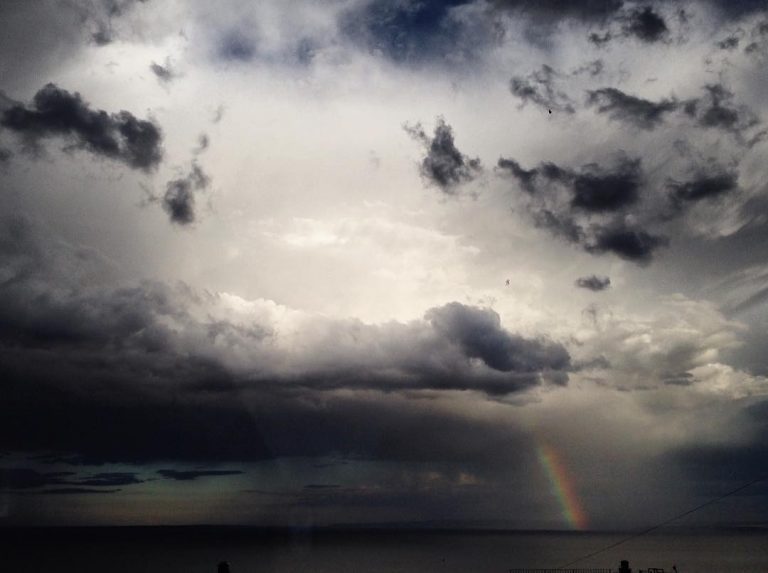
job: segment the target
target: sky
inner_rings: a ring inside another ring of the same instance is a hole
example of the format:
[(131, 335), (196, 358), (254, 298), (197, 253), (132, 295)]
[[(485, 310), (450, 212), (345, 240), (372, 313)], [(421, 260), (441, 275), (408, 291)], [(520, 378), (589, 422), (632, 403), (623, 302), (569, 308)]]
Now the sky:
[[(5, 0), (0, 9), (0, 525), (242, 524), (301, 527), (347, 524), (396, 524), (533, 529), (629, 529), (653, 525), (768, 474), (768, 163), (768, 11), (757, 1), (503, 0), (220, 0)], [(762, 481), (675, 523), (679, 525), (766, 525), (768, 483)]]

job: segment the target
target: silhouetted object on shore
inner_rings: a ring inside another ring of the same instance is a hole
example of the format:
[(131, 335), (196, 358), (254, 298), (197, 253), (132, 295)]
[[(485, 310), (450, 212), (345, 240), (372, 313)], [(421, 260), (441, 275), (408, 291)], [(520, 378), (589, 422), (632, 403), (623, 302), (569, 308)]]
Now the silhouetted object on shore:
[(217, 573), (230, 573), (230, 567), (228, 562), (227, 561), (223, 561), (218, 564)]
[(618, 573), (631, 573), (632, 570), (629, 567), (629, 562), (626, 560), (622, 560), (620, 564), (620, 569), (619, 567)]

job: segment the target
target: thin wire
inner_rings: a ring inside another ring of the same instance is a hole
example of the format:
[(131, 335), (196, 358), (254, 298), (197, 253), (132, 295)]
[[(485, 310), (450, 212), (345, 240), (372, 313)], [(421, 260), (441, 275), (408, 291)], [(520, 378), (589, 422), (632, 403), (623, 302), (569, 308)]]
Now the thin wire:
[(761, 481), (768, 479), (768, 475), (766, 475), (755, 479), (733, 490), (721, 495), (669, 519), (618, 541), (603, 548), (578, 558), (563, 565), (556, 567), (556, 569), (563, 569), (584, 560), (614, 548), (627, 542), (651, 532), (697, 511), (743, 490)]

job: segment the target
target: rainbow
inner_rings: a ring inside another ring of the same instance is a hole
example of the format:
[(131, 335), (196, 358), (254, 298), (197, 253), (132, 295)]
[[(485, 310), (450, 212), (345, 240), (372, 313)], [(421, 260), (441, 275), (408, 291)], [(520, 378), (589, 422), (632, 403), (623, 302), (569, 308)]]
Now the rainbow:
[(544, 442), (540, 442), (537, 448), (538, 458), (546, 472), (553, 490), (556, 495), (561, 506), (564, 516), (572, 529), (583, 530), (588, 527), (588, 518), (578, 498), (573, 480), (569, 474), (565, 465), (555, 449)]

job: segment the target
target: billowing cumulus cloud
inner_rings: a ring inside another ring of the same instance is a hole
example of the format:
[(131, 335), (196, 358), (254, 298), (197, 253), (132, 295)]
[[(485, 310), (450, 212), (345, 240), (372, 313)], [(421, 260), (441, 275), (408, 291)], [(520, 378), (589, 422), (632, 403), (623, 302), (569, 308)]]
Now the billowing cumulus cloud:
[(61, 138), (75, 148), (87, 150), (93, 154), (120, 161), (131, 167), (148, 171), (154, 169), (162, 160), (162, 132), (156, 124), (150, 121), (138, 119), (127, 111), (110, 114), (102, 110), (94, 110), (77, 92), (71, 93), (50, 83), (36, 93), (30, 106), (16, 104), (4, 110), (0, 119), (0, 126), (19, 134), (26, 146), (35, 146), (49, 138)]
[[(563, 345), (544, 338), (528, 338), (505, 329), (496, 312), (454, 302), (428, 310), (422, 320), (375, 325), (353, 320), (329, 319), (294, 312), (287, 322), (279, 317), (287, 312), (268, 301), (248, 302), (233, 296), (204, 294), (150, 283), (108, 289), (87, 287), (79, 276), (62, 274), (71, 255), (66, 247), (51, 261), (42, 252), (33, 226), (20, 220), (4, 225), (3, 259), (10, 275), (0, 289), (1, 348), (7, 395), (2, 420), (3, 447), (18, 450), (43, 450), (71, 453), (90, 461), (205, 460), (265, 459), (297, 451), (318, 455), (328, 454), (333, 442), (315, 445), (305, 440), (313, 425), (297, 426), (279, 443), (270, 443), (268, 435), (284, 433), (275, 425), (284, 417), (316, 416), (306, 401), (321, 399), (342, 413), (354, 406), (334, 392), (354, 390), (387, 394), (420, 391), (474, 391), (501, 398), (547, 384), (566, 384), (571, 360)], [(121, 474), (102, 474), (68, 485), (106, 485), (126, 478)], [(39, 399), (40, 392), (58, 394), (57, 402)], [(351, 441), (349, 448), (364, 454), (366, 445)], [(385, 408), (378, 423), (387, 424), (390, 418)], [(105, 396), (96, 389), (107, 383), (111, 391)], [(166, 478), (182, 479), (185, 473), (165, 473)], [(41, 431), (56, 425), (58, 432)], [(88, 252), (77, 255), (87, 261)]]

